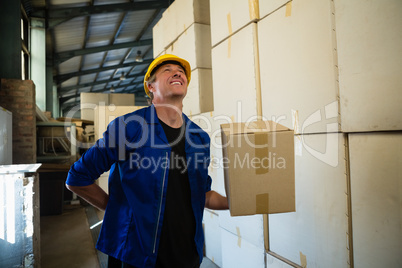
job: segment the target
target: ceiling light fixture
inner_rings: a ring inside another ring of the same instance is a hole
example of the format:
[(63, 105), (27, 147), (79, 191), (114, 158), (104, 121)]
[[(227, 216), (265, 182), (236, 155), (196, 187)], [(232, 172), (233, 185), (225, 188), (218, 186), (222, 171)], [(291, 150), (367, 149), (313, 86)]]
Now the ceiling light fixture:
[(143, 58), (141, 54), (141, 52), (139, 49), (137, 52), (137, 55), (135, 59), (136, 62), (143, 62)]
[(123, 71), (120, 77), (121, 82), (122, 81), (126, 79), (125, 74)]
[(113, 93), (115, 92), (114, 86), (112, 85), (110, 89), (110, 92)]

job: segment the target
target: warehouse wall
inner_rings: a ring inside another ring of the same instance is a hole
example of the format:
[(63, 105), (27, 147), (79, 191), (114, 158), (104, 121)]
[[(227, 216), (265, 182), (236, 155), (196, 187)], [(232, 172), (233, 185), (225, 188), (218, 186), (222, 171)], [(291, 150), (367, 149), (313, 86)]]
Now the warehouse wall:
[(6, 79), (1, 79), (0, 86), (0, 106), (8, 110), (12, 113), (12, 146), (13, 164), (27, 164), (36, 163), (36, 117), (35, 113), (36, 109), (35, 100), (35, 84), (30, 80)]
[[(299, 0), (251, 1), (247, 0), (191, 1), (176, 0), (168, 9), (154, 29), (154, 56), (170, 53), (190, 59), (194, 75), (197, 68), (211, 70), (212, 86), (189, 88), (190, 110), (184, 101), (184, 111), (211, 136), (211, 164), (209, 168), (213, 190), (225, 195), (223, 166), (217, 164), (222, 157), (220, 124), (256, 120), (257, 116), (276, 121), (294, 130), (295, 156), (296, 212), (269, 215), (268, 220), (262, 215), (231, 217), (229, 211), (204, 210), (205, 254), (220, 267), (402, 267), (402, 214), (401, 210), (402, 196), (402, 75), (402, 35), (400, 30), (402, 5), (400, 1)], [(188, 14), (186, 22), (179, 21), (177, 14)], [(213, 103), (213, 108), (202, 109), (204, 101)], [(199, 60), (210, 58), (212, 64), (204, 66)], [(210, 29), (210, 38), (205, 34)]]

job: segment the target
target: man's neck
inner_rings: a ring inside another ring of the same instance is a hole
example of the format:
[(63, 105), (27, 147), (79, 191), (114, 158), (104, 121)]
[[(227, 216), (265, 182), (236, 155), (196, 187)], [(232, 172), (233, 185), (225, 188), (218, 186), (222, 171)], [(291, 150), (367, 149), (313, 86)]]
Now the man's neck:
[(174, 104), (166, 103), (154, 103), (158, 118), (171, 127), (176, 128), (177, 128), (181, 127), (183, 123), (182, 108), (182, 102)]

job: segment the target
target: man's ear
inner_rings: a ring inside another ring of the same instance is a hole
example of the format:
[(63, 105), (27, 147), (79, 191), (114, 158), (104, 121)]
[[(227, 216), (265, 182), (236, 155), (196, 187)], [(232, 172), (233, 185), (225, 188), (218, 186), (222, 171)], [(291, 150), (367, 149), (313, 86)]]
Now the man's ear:
[(154, 92), (154, 83), (152, 82), (153, 83), (148, 83), (147, 85), (150, 92)]

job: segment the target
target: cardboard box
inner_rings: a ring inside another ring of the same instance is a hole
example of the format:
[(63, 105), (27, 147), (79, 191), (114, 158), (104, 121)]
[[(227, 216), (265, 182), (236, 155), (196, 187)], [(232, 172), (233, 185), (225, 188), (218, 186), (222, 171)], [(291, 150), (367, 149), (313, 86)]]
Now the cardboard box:
[(294, 129), (295, 133), (314, 133), (339, 132), (338, 96), (336, 58), (334, 56), (336, 45), (332, 34), (333, 28), (331, 17), (331, 1), (311, 0), (307, 1), (292, 1), (291, 13), (286, 5), (258, 22), (258, 33), (261, 80), (262, 108), (264, 117), (274, 121), (278, 121), (285, 126)]
[(135, 96), (134, 94), (126, 93), (110, 93), (109, 96), (109, 103), (107, 103), (111, 105), (122, 106), (133, 106), (135, 103)]
[(201, 68), (212, 68), (211, 57), (211, 36), (210, 27), (211, 26), (197, 23), (194, 23), (176, 40), (170, 45), (166, 49), (166, 53), (176, 55), (185, 59), (189, 62), (192, 69)]
[[(162, 25), (163, 23), (161, 18), (158, 23), (153, 27), (152, 31), (153, 39), (152, 37), (153, 43), (153, 57), (155, 58), (162, 54), (164, 54), (166, 44), (165, 43), (165, 39), (164, 34), (165, 36)], [(175, 2), (172, 3), (172, 4), (173, 5)]]
[(338, 59), (339, 65), (339, 83), (342, 132), (353, 132), (395, 130), (402, 130), (402, 54), (401, 50), (402, 44), (402, 36), (401, 32), (402, 18), (400, 14), (402, 10), (401, 2), (397, 0), (390, 0), (385, 4), (381, 1), (372, 1), (368, 4), (362, 0), (355, 1), (341, 0), (335, 3), (335, 15)]
[(249, 1), (251, 0), (238, 0), (234, 1), (230, 0), (220, 0), (218, 1), (210, 1), (211, 30), (211, 36), (212, 46), (216, 46), (220, 42), (239, 30), (251, 22), (259, 19), (259, 1), (257, 0)]
[(210, 147), (210, 154), (211, 160), (210, 164), (208, 168), (208, 172), (212, 179), (211, 189), (221, 194), (221, 195), (225, 195), (223, 168), (220, 161), (222, 158), (221, 133), (220, 124), (227, 123), (229, 122), (225, 121), (221, 121), (221, 116), (217, 115), (213, 112), (209, 112), (196, 115), (191, 117), (191, 120), (204, 130), (209, 135), (211, 140)]
[(239, 268), (249, 267), (256, 268), (262, 268), (266, 267), (265, 258), (265, 251), (263, 248), (259, 248), (242, 238), (241, 234), (234, 233), (221, 229), (222, 258), (222, 267)]
[(95, 136), (95, 140), (97, 140), (103, 136), (103, 134), (106, 130), (109, 123), (113, 120), (118, 117), (135, 111), (144, 107), (140, 106), (129, 106), (101, 105), (97, 105), (94, 110), (94, 129), (93, 129)]
[(322, 134), (295, 135), (295, 148), (301, 146), (302, 150), (295, 149), (295, 178), (296, 212), (269, 215), (269, 245), (271, 251), (303, 267), (300, 252), (304, 255), (309, 267), (310, 263), (314, 267), (327, 267), (329, 263), (331, 267), (344, 267), (349, 258), (348, 243), (347, 174), (347, 163), (344, 159), (348, 149), (345, 145), (345, 135), (341, 133), (326, 133)]
[(94, 110), (97, 105), (107, 105), (112, 104), (116, 106), (133, 106), (135, 103), (135, 95), (126, 93), (111, 93), (107, 94), (103, 93), (80, 93), (81, 115), (81, 119), (93, 121), (95, 120), (94, 115)]
[(204, 212), (203, 222), (204, 226), (205, 244), (205, 256), (215, 263), (218, 267), (222, 267), (222, 258), (221, 235), (221, 229), (219, 226), (219, 214), (216, 212), (211, 210), (205, 209)]
[(350, 173), (351, 181), (351, 193), (352, 201), (351, 205), (353, 224), (353, 250), (355, 267), (400, 267), (402, 263), (402, 256), (401, 252), (402, 246), (402, 215), (401, 211), (402, 197), (402, 132), (363, 133), (349, 134)]
[(269, 242), (264, 235), (264, 224), (263, 215), (253, 215), (238, 217), (231, 217), (230, 212), (231, 211), (226, 210), (220, 211), (219, 218), (219, 226), (223, 229), (239, 236), (244, 240), (248, 241), (251, 244), (260, 249), (264, 249), (265, 244), (268, 244)]
[(273, 12), (274, 12), (279, 8), (285, 4), (288, 3), (288, 9), (289, 11), (289, 8), (291, 13), (292, 4), (290, 0), (272, 0), (268, 1), (262, 0), (263, 1), (259, 1), (259, 5), (260, 17), (262, 19), (266, 16)]
[(213, 104), (212, 74), (212, 69), (197, 69), (192, 71), (192, 75), (190, 83), (188, 87), (187, 94), (183, 101), (183, 111), (186, 115), (190, 116), (196, 114), (212, 111), (214, 107)]
[(208, 25), (210, 24), (209, 7), (209, 0), (176, 0), (166, 9), (162, 15), (162, 17), (153, 28), (153, 45), (154, 57), (159, 54), (168, 46), (187, 30), (192, 24), (199, 23)]
[(273, 256), (269, 253), (266, 253), (266, 263), (269, 264), (265, 267), (270, 268), (294, 268), (294, 266), (289, 264), (284, 261), (279, 259), (279, 258)]
[(294, 159), (294, 136), (293, 131), (283, 126), (272, 121), (256, 121), (245, 123), (221, 124), (225, 182), (225, 186), (226, 192), (229, 202), (230, 211), (232, 216), (289, 212), (295, 211), (295, 182)]
[(237, 122), (245, 122), (257, 114), (256, 89), (255, 55), (255, 43), (254, 43), (256, 31), (254, 29), (254, 25), (249, 25), (242, 29), (231, 37), (212, 49), (212, 60), (214, 107), (214, 112), (217, 115), (225, 115)]

